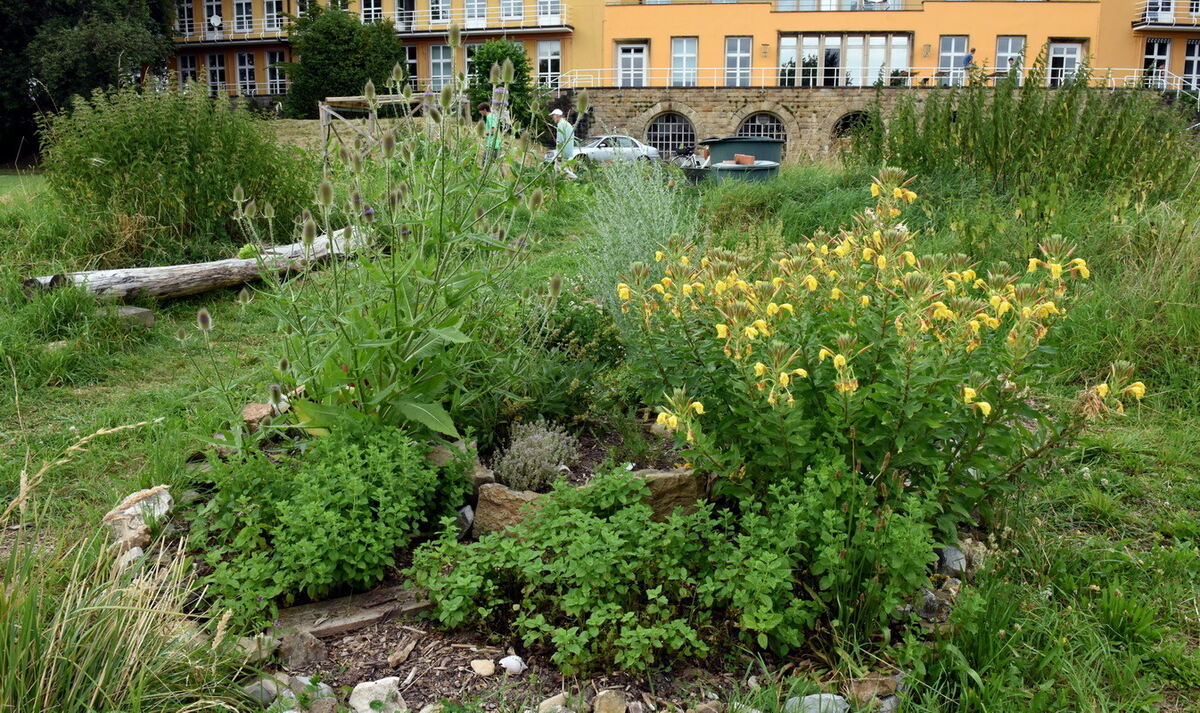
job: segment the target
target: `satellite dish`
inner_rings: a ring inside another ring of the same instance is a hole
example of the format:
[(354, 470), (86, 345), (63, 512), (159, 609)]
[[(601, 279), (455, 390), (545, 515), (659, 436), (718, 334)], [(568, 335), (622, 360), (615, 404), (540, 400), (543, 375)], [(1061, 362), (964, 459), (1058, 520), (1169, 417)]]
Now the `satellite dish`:
[(209, 24), (215, 29), (219, 29), (222, 24), (222, 17), (217, 14), (213, 14), (209, 19)]

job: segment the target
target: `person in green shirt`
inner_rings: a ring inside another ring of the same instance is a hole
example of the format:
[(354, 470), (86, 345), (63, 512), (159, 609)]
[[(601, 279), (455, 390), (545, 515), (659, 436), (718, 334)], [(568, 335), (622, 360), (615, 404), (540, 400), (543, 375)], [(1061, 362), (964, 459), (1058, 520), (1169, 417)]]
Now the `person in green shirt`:
[(577, 177), (566, 164), (575, 156), (575, 131), (573, 125), (567, 121), (562, 110), (556, 108), (551, 113), (551, 119), (555, 122), (556, 136), (556, 162), (570, 179)]
[(489, 163), (497, 158), (502, 147), (502, 138), (498, 118), (492, 110), (489, 102), (481, 102), (477, 107), (478, 113), (484, 117), (485, 161)]

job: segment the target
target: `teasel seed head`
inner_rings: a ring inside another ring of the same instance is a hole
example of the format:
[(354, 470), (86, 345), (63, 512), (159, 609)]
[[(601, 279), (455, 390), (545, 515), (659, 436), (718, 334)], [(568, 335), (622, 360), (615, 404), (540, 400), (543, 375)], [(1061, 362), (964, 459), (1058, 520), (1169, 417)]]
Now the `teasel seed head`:
[(373, 207), (369, 205), (365, 205), (362, 210), (362, 217), (366, 223), (373, 223), (376, 216), (376, 212)]
[(257, 205), (253, 198), (245, 203), (243, 207), (243, 213), (246, 218), (253, 219), (257, 216), (258, 212)]
[(200, 308), (197, 313), (196, 320), (198, 328), (203, 332), (207, 333), (211, 331), (213, 324), (211, 315), (206, 308)]
[(515, 68), (511, 58), (506, 58), (501, 67), (501, 75), (502, 83), (507, 85), (512, 83), (514, 81), (515, 73)]
[(243, 188), (240, 183), (233, 188), (233, 193), (232, 200), (236, 203), (242, 203), (245, 199), (245, 193)]
[(268, 201), (264, 205), (262, 210), (262, 214), (265, 220), (270, 220), (274, 219), (275, 215), (275, 210), (272, 203)]
[(442, 87), (439, 98), (439, 105), (444, 110), (449, 111), (452, 107), (454, 103), (454, 88), (451, 84), (447, 84)]
[(390, 132), (385, 133), (381, 143), (384, 156), (390, 158), (394, 155), (396, 147), (396, 140), (394, 132), (388, 131)]
[(448, 30), (448, 43), (451, 48), (458, 48), (461, 44), (461, 27), (456, 23), (451, 23)]
[(333, 186), (328, 179), (322, 179), (317, 190), (317, 203), (327, 208), (333, 204), (334, 196)]
[(363, 90), (363, 95), (369, 104), (374, 104), (376, 99), (376, 88), (372, 79), (368, 79)]
[(278, 365), (278, 368), (281, 374), (289, 374), (291, 365), (289, 361), (286, 356), (280, 358)]
[(282, 390), (279, 384), (271, 384), (268, 389), (269, 402), (272, 407), (273, 411), (277, 412), (284, 402)]
[(551, 277), (549, 284), (549, 291), (551, 299), (557, 299), (561, 293), (562, 285), (562, 278), (558, 274)]
[(493, 63), (489, 72), (489, 80), (491, 84), (496, 85), (500, 84), (501, 80), (501, 68), (499, 63)]
[(181, 343), (186, 342), (187, 338), (187, 334), (183, 327), (179, 327), (174, 337)]
[(530, 210), (536, 212), (542, 205), (544, 201), (544, 192), (541, 187), (537, 187), (530, 193), (529, 200), (529, 204)]
[(251, 292), (244, 286), (238, 293), (236, 301), (239, 305), (244, 307), (252, 302), (253, 297)]
[(311, 248), (316, 238), (318, 228), (316, 223), (311, 216), (304, 221), (302, 228), (302, 243), (305, 248)]
[(587, 91), (585, 88), (577, 94), (575, 104), (575, 109), (578, 115), (581, 116), (585, 115), (589, 107), (589, 101)]

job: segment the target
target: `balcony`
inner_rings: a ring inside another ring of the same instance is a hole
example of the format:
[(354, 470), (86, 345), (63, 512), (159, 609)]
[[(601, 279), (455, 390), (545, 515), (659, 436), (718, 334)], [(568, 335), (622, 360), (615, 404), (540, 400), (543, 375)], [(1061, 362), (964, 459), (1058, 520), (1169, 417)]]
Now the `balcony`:
[(1142, 0), (1135, 5), (1135, 13), (1132, 23), (1133, 30), (1178, 30), (1193, 31), (1200, 30), (1200, 0)]
[(568, 7), (560, 2), (542, 0), (525, 4), (514, 2), (502, 2), (495, 6), (476, 0), (467, 0), (465, 7), (446, 7), (417, 10), (400, 10), (384, 16), (392, 21), (398, 34), (404, 37), (415, 37), (445, 34), (451, 24), (457, 24), (466, 36), (502, 31), (510, 35), (561, 32), (572, 31), (568, 16)]
[(214, 27), (208, 21), (176, 22), (176, 39), (188, 43), (202, 43), (245, 42), (287, 38), (287, 19), (282, 16), (268, 18), (223, 18), (220, 26)]

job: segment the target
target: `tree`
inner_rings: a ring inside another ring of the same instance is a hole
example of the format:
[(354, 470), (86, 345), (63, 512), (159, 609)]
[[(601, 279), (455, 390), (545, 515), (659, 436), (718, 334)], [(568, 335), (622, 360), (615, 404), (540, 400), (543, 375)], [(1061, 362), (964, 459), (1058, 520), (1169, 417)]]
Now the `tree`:
[[(144, 76), (147, 71), (162, 71), (172, 52), (170, 29), (172, 3), (167, 0), (77, 0), (56, 3), (0, 0), (0, 99), (0, 146), (15, 151), (23, 144), (29, 149), (34, 143), (35, 114), (64, 107), (73, 95), (89, 95), (94, 89), (114, 85), (125, 79)], [(16, 158), (3, 153), (0, 160)]]
[(511, 61), (514, 75), (508, 84), (509, 104), (514, 122), (526, 127), (534, 127), (538, 108), (530, 78), (531, 66), (522, 44), (506, 40), (493, 40), (484, 43), (477, 48), (472, 58), (473, 74), (468, 80), (472, 111), (479, 102), (491, 100), (494, 87), (502, 82), (492, 82), (492, 65), (503, 67), (506, 60)]
[(357, 18), (339, 7), (328, 9), (315, 5), (306, 14), (295, 21), (289, 31), (289, 38), (298, 60), (284, 66), (290, 78), (290, 89), (284, 105), (286, 114), (295, 118), (314, 118), (317, 114), (318, 102), (329, 96), (359, 95), (369, 78), (379, 87), (385, 86), (396, 64), (404, 65), (405, 56), (404, 49), (390, 22), (360, 23)]

